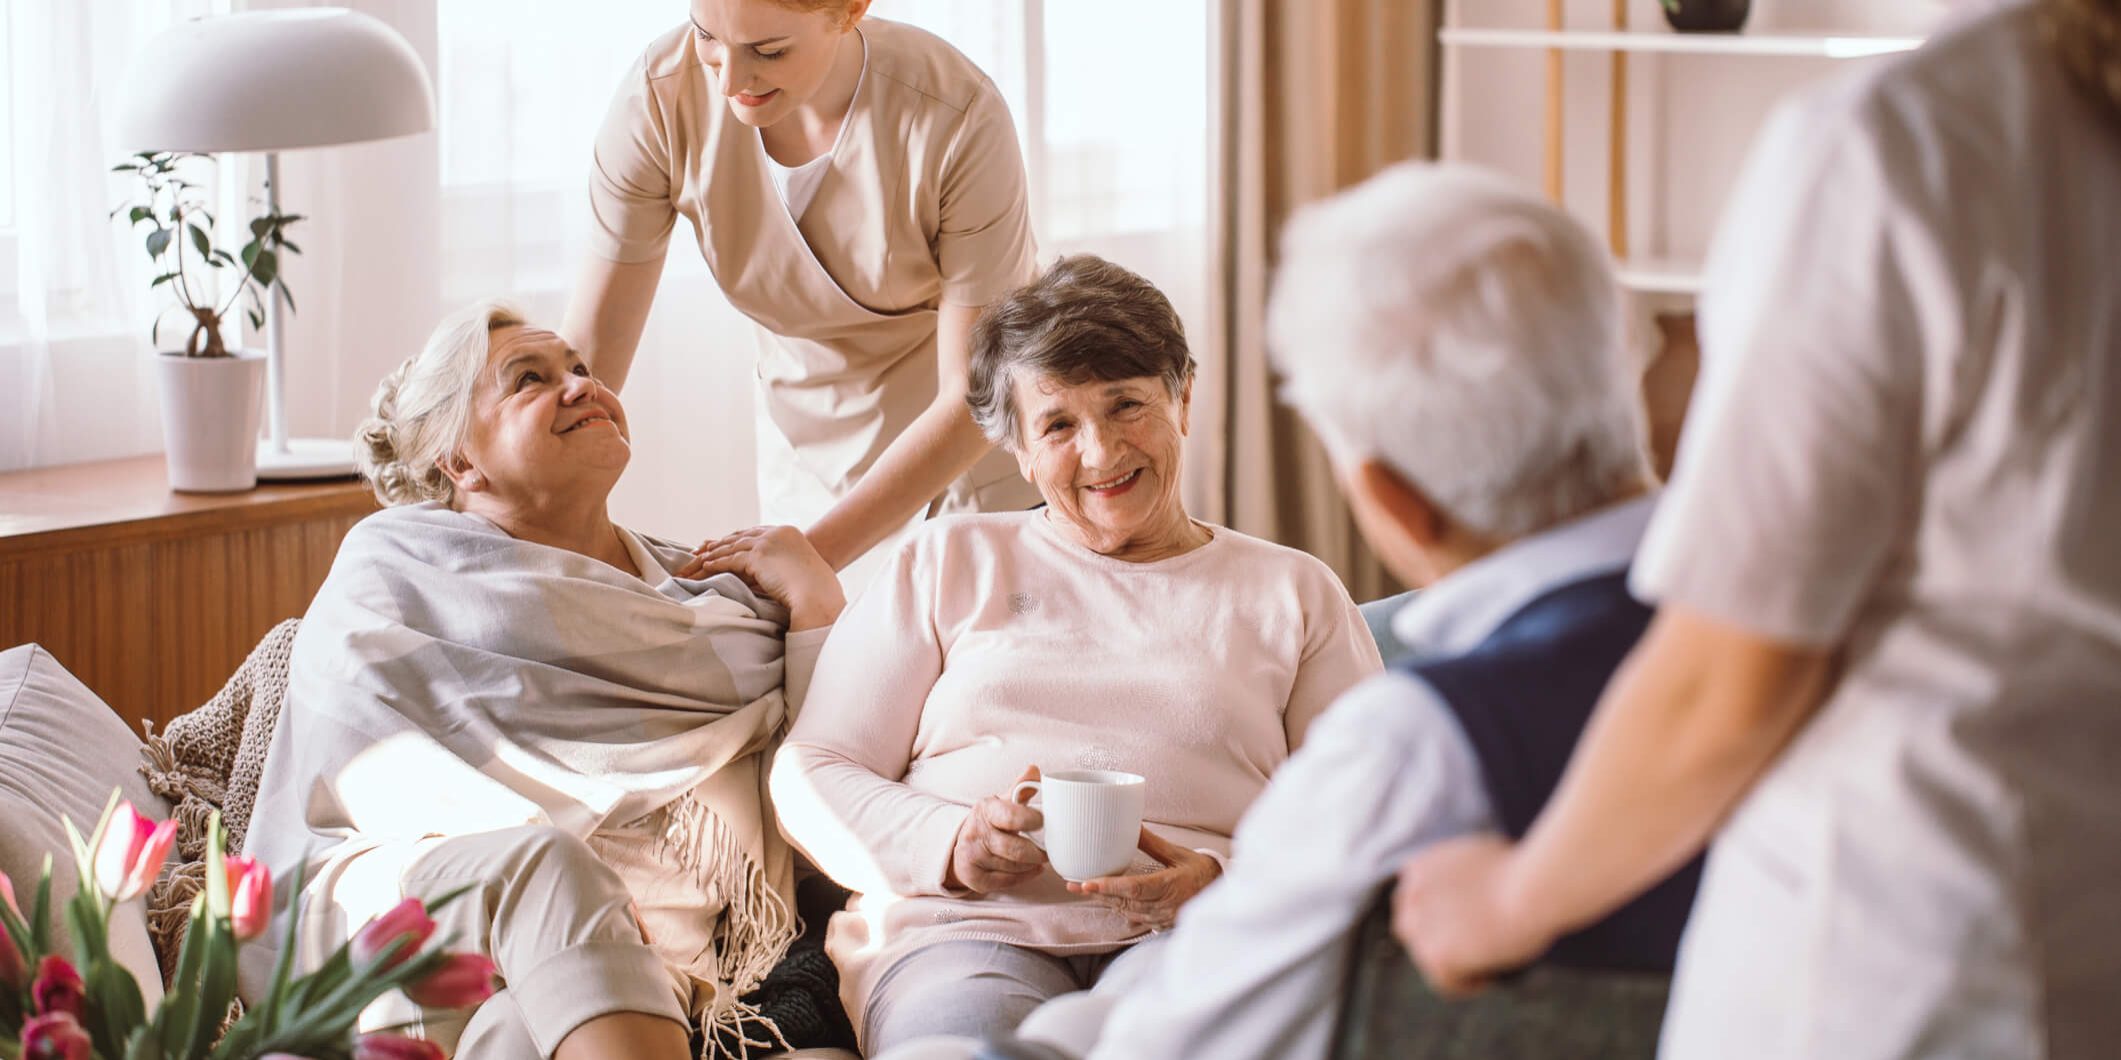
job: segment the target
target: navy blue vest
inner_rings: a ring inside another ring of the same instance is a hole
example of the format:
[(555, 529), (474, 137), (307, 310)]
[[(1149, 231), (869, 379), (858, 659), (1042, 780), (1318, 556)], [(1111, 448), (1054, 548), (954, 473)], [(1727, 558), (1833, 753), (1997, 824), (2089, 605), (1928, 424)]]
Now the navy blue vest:
[[(1554, 791), (1605, 685), (1646, 628), (1652, 612), (1627, 594), (1625, 570), (1570, 583), (1547, 592), (1516, 612), (1480, 645), (1462, 656), (1439, 659), (1404, 658), (1392, 668), (1422, 679), (1438, 693), (1456, 717), (1475, 752), (1498, 825), (1511, 839), (1521, 839)], [(1702, 867), (1698, 858), (1607, 918), (1557, 942), (1543, 961), (1576, 968), (1670, 973)]]

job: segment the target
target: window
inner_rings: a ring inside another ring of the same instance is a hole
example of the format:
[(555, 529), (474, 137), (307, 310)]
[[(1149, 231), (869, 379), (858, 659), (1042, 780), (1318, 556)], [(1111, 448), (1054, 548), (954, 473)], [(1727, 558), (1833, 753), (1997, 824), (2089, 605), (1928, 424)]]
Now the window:
[[(459, 304), (497, 291), (561, 291), (569, 285), (586, 217), (584, 188), (592, 143), (620, 77), (653, 38), (679, 24), (684, 8), (664, 0), (623, 0), (591, 7), (574, 0), (439, 0), (437, 84), (444, 234), (442, 271), (446, 304)], [(670, 267), (682, 270), (685, 255), (671, 255)]]
[[(1210, 0), (1067, 0), (1062, 4), (1035, 0), (879, 0), (873, 14), (921, 26), (950, 41), (994, 77), (1016, 119), (1030, 177), (1036, 230), (1046, 254), (1181, 232), (1204, 250), (1210, 178), (1212, 10)], [(448, 299), (459, 302), (495, 288), (559, 290), (571, 280), (568, 246), (578, 246), (589, 148), (619, 79), (652, 38), (676, 26), (682, 14), (666, 0), (623, 0), (589, 9), (575, 0), (439, 0), (439, 102), (444, 215), (444, 284), (455, 289), (457, 277), (474, 277)], [(671, 254), (672, 270), (698, 264), (697, 255)]]
[(16, 92), (14, 81), (21, 64), (14, 60), (14, 21), (13, 0), (0, 0), (0, 58), (7, 60), (0, 64), (0, 320), (14, 313), (12, 302), (16, 287), (17, 255), (15, 239), (17, 183), (15, 169), (20, 152), (15, 142), (13, 110)]

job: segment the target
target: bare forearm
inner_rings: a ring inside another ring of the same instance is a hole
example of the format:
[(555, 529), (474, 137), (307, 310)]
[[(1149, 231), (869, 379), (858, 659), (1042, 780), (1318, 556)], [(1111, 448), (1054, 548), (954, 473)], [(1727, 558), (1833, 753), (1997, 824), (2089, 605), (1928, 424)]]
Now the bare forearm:
[(1504, 899), (1507, 907), (1559, 934), (1594, 921), (1676, 869), (1699, 850), (1815, 710), (1829, 684), (1831, 664), (1825, 651), (1776, 647), (1682, 611), (1667, 610), (1656, 619), (1643, 642), (1608, 689), (1556, 794), (1512, 858)]
[(659, 281), (664, 259), (658, 258), (650, 262), (625, 264), (593, 259), (583, 265), (559, 331), (600, 380), (614, 391), (621, 390), (642, 336)]
[(961, 399), (932, 405), (892, 443), (852, 490), (806, 532), (815, 547), (836, 570), (845, 568), (928, 505), (991, 448), (972, 420)]

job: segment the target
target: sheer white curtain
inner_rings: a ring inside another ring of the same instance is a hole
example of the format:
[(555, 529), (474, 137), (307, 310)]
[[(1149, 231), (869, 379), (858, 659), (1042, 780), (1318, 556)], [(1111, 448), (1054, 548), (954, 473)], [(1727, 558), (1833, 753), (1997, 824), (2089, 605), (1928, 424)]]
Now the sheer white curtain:
[(7, 0), (8, 42), (4, 76), (8, 80), (7, 164), (12, 176), (11, 229), (0, 230), (0, 252), (13, 252), (0, 271), (0, 370), (0, 471), (156, 451), (161, 445), (148, 330), (159, 303), (148, 295), (148, 260), (135, 234), (106, 215), (133, 191), (130, 179), (108, 171), (124, 154), (112, 135), (117, 95), (143, 41), (174, 20), (225, 7), (214, 0), (99, 0), (93, 3)]
[[(179, 19), (263, 8), (321, 6), (320, 0), (0, 0), (10, 16), (5, 76), (9, 84), (8, 169), (13, 179), (12, 230), (0, 232), (0, 252), (13, 252), (0, 271), (0, 471), (160, 451), (163, 446), (149, 325), (171, 303), (166, 291), (149, 292), (152, 271), (137, 233), (107, 214), (135, 192), (129, 176), (109, 171), (129, 150), (113, 136), (127, 73), (152, 35)], [(290, 427), (297, 435), (349, 436), (377, 380), (417, 346), (437, 317), (438, 205), (433, 134), (383, 142), (283, 154), (282, 203), (307, 218), (290, 233), (305, 250), (282, 269), (301, 306), (288, 322), (286, 342)], [(262, 208), (262, 156), (230, 155), (200, 164), (193, 176), (210, 187), (223, 228), (235, 233)], [(435, 0), (336, 0), (386, 20), (430, 60), (433, 53)], [(256, 347), (257, 337), (231, 334), (230, 340)]]
[[(1011, 104), (1025, 149), (1042, 258), (1079, 250), (1099, 252), (1148, 276), (1169, 294), (1184, 318), (1204, 370), (1195, 392), (1194, 440), (1187, 464), (1188, 499), (1203, 517), (1220, 518), (1221, 371), (1210, 245), (1214, 44), (1211, 0), (880, 0), (874, 14), (926, 27), (955, 44), (993, 77)], [(587, 218), (584, 189), (592, 137), (619, 79), (651, 38), (686, 19), (684, 0), (614, 0), (591, 7), (574, 0), (439, 0), (438, 66), (441, 124), (443, 292), (450, 305), (489, 295), (512, 295), (540, 319), (557, 322), (579, 261)], [(635, 438), (635, 460), (613, 500), (619, 518), (647, 531), (701, 538), (753, 522), (757, 513), (750, 397), (755, 340), (751, 325), (722, 299), (682, 224), (673, 241), (660, 294), (624, 395)]]

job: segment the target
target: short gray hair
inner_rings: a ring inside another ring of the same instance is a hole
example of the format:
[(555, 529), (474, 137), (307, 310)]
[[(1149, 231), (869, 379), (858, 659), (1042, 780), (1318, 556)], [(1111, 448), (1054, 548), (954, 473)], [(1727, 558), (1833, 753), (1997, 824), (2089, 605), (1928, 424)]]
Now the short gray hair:
[(437, 465), (460, 448), (468, 430), (476, 382), (487, 362), (492, 331), (527, 323), (522, 313), (509, 303), (489, 299), (469, 306), (445, 318), (434, 330), (421, 351), (404, 362), (381, 382), (372, 400), (372, 416), (361, 423), (355, 438), (358, 469), (382, 504), (389, 506), (433, 500), (452, 503), (455, 485)]
[(1286, 380), (1283, 391), (1342, 461), (1377, 458), (1421, 490), (1453, 521), (1482, 535), (1513, 539), (1611, 502), (1647, 478), (1644, 419), (1632, 357), (1625, 346), (1618, 289), (1605, 251), (1567, 214), (1497, 175), (1463, 164), (1403, 163), (1326, 202), (1302, 209), (1286, 228), (1266, 325), (1272, 358)]
[(1093, 254), (1062, 257), (1036, 280), (989, 304), (977, 319), (970, 335), (971, 356), (967, 401), (975, 421), (990, 442), (1014, 451), (1018, 444), (1018, 413), (1014, 399), (1015, 382), (1023, 372), (1071, 383), (1158, 377), (1176, 400), (1197, 368), (1187, 345), (1182, 322), (1167, 298), (1145, 278)]

